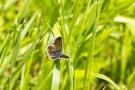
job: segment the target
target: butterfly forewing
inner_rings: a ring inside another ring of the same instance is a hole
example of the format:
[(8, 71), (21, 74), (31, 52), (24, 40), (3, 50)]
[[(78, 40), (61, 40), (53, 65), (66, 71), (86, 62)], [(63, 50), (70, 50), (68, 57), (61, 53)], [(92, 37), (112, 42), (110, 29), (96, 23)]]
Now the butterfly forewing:
[(62, 52), (62, 38), (61, 37), (57, 37), (54, 41), (53, 43), (55, 47), (58, 52)]

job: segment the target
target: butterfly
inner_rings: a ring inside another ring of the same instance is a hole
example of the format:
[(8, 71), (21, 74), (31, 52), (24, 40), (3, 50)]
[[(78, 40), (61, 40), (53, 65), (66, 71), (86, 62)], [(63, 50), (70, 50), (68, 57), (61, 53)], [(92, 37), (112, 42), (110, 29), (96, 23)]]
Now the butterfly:
[(62, 38), (60, 37), (58, 37), (54, 40), (53, 45), (48, 45), (46, 49), (48, 57), (49, 57), (49, 59), (57, 60), (58, 59), (67, 59), (70, 57), (68, 56), (63, 54), (62, 51)]

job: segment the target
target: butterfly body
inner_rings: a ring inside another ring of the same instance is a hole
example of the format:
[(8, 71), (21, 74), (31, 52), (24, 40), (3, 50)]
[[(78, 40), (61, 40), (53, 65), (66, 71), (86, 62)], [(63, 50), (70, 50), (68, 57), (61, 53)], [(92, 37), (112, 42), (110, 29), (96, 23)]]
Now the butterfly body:
[(51, 59), (55, 60), (60, 59), (65, 59), (70, 58), (68, 56), (63, 54), (62, 51), (62, 38), (60, 37), (58, 37), (54, 40), (53, 45), (48, 45), (46, 49), (48, 57)]

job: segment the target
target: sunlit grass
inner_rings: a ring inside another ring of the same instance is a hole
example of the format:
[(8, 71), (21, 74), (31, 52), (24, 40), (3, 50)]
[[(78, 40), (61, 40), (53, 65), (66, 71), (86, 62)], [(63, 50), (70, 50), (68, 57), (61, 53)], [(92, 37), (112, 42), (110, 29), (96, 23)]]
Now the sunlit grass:
[[(52, 90), (94, 90), (109, 90), (113, 89), (122, 90), (135, 90), (135, 60), (134, 62), (135, 54), (135, 13), (134, 15), (135, 7), (135, 0), (116, 0), (118, 1), (110, 0), (45, 0), (6, 0), (2, 0), (0, 3), (0, 69), (0, 89), (3, 90)], [(62, 44), (63, 48), (62, 52), (71, 57), (66, 60), (64, 59), (57, 62), (49, 59), (46, 52), (46, 46), (51, 45), (54, 39), (59, 36), (63, 37), (62, 38)]]

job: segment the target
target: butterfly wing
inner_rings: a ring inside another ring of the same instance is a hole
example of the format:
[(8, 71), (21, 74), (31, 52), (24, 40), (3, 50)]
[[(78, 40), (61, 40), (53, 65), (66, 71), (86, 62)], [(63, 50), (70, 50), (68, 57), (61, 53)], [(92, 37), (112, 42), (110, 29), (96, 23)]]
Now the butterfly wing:
[(62, 52), (62, 38), (61, 37), (57, 37), (54, 41), (53, 44), (55, 47), (57, 52)]
[(47, 49), (46, 49), (48, 57), (51, 59), (55, 59), (53, 60), (58, 59), (59, 59), (59, 55), (55, 54), (56, 52), (57, 54), (57, 51), (55, 47), (56, 46), (51, 45), (47, 46)]
[(66, 59), (70, 57), (68, 56), (63, 54), (62, 51), (62, 38), (60, 37), (58, 37), (54, 40), (53, 45), (49, 45), (46, 49), (47, 53), (49, 58), (54, 60), (59, 59)]
[(61, 59), (68, 59), (69, 57), (69, 56), (62, 54), (60, 56)]

